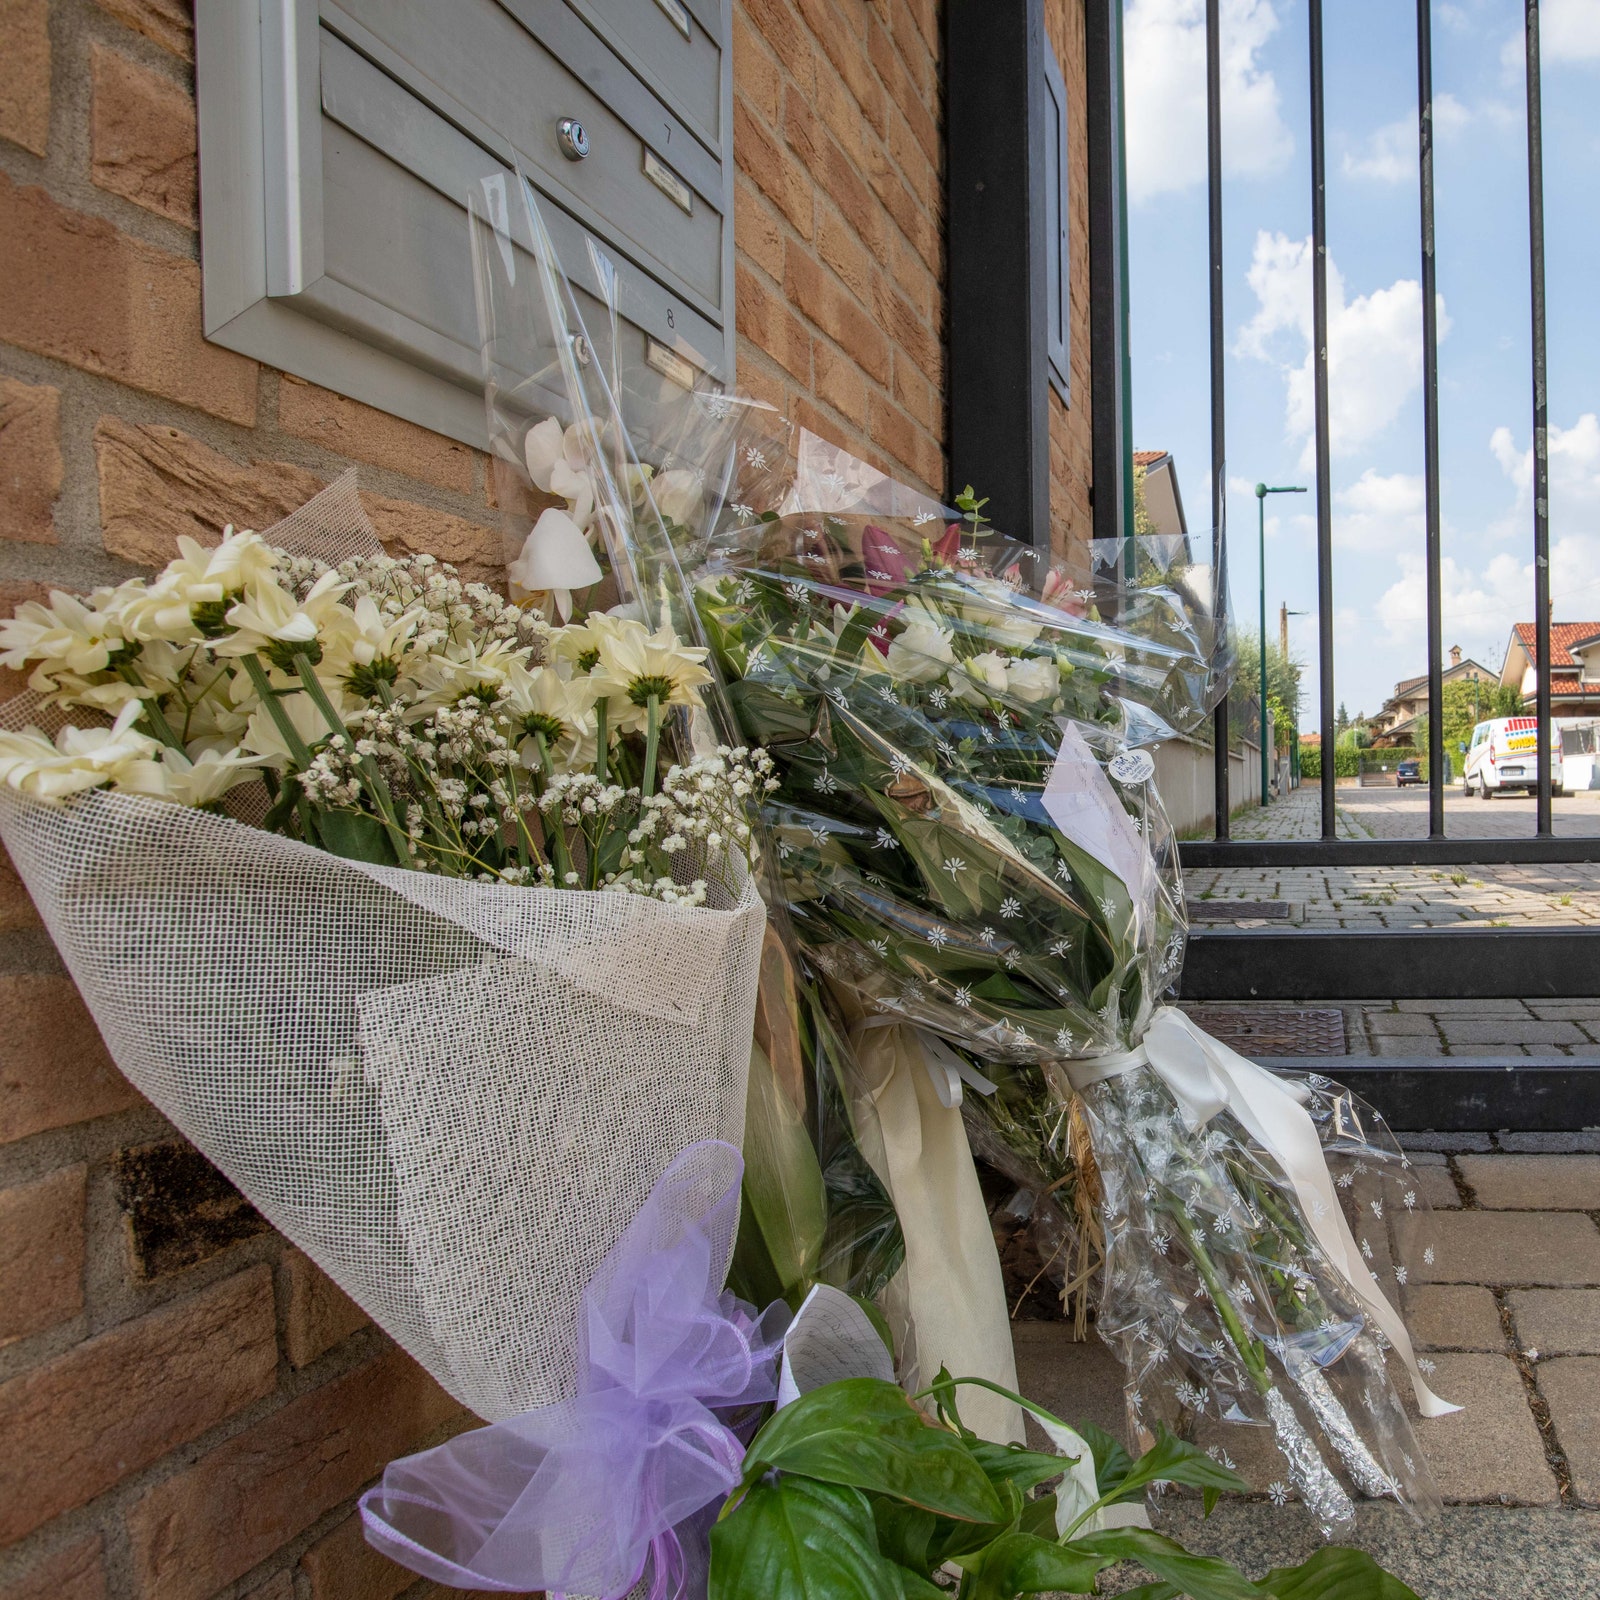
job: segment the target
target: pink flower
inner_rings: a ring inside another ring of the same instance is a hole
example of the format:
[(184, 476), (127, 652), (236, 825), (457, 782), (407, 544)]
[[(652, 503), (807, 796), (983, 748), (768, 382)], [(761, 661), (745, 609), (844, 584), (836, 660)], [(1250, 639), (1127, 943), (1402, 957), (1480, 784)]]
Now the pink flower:
[(862, 558), (865, 571), (865, 585), (867, 592), (875, 598), (882, 598), (904, 584), (908, 577), (906, 560), (894, 538), (885, 529), (869, 524), (863, 529)]

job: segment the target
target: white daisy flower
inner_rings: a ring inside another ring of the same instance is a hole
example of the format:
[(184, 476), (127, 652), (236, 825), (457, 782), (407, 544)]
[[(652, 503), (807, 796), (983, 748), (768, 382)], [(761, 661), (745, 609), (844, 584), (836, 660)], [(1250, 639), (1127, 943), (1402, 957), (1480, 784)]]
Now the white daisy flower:
[(1014, 897), (1006, 897), (999, 908), (999, 915), (1004, 919), (1013, 919), (1021, 914), (1022, 908), (1020, 901)]

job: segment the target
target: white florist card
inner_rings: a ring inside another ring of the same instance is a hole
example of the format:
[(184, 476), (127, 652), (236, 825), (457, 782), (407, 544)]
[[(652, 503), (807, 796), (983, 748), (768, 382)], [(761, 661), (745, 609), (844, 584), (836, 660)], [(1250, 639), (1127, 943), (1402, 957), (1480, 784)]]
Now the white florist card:
[(1078, 727), (1068, 719), (1057, 718), (1063, 736), (1041, 803), (1061, 833), (1096, 859), (1124, 883), (1140, 918), (1152, 914), (1157, 886), (1154, 865), (1147, 846)]

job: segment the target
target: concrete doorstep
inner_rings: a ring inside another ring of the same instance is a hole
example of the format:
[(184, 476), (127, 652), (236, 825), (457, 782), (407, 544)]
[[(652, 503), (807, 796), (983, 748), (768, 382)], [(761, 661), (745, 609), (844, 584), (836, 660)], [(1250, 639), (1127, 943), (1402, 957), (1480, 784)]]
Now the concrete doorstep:
[[(1434, 1207), (1435, 1260), (1412, 1279), (1404, 1310), (1415, 1341), (1436, 1366), (1429, 1383), (1465, 1411), (1416, 1426), (1444, 1505), (1442, 1516), (1417, 1523), (1392, 1502), (1361, 1502), (1354, 1540), (1429, 1600), (1600, 1600), (1600, 1153), (1510, 1153), (1492, 1146), (1518, 1137), (1502, 1133), (1479, 1151), (1412, 1149), (1421, 1191)], [(1288, 1477), (1267, 1430), (1208, 1423), (1200, 1443), (1221, 1443), (1254, 1492), (1225, 1498), (1210, 1521), (1202, 1521), (1198, 1500), (1169, 1494), (1157, 1504), (1153, 1520), (1193, 1549), (1232, 1560), (1253, 1575), (1307, 1558), (1321, 1540), (1303, 1507), (1270, 1503), (1265, 1487)], [(1070, 1421), (1086, 1419), (1126, 1438), (1120, 1362), (1095, 1337), (1078, 1344), (1065, 1322), (1019, 1321), (1013, 1324), (1021, 1391)]]

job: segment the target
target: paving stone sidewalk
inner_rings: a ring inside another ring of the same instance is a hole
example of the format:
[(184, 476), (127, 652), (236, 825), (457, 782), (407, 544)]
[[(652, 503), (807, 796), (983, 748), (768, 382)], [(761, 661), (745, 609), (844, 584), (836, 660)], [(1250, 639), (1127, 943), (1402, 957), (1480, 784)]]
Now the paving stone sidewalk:
[[(1320, 1001), (1309, 1004), (1311, 1011), (1343, 1013), (1346, 1054), (1366, 1058), (1471, 1057), (1600, 1058), (1600, 999), (1377, 1000)], [(1237, 1012), (1256, 1020), (1279, 1012), (1292, 1013), (1305, 1008), (1287, 1004), (1252, 1002), (1198, 1002), (1213, 1031), (1219, 1031), (1213, 1019)], [(1246, 1054), (1277, 1055), (1277, 1051), (1244, 1049)]]
[[(1466, 1407), (1462, 1413), (1416, 1425), (1446, 1507), (1443, 1521), (1417, 1530), (1392, 1505), (1363, 1505), (1354, 1540), (1386, 1562), (1426, 1600), (1580, 1600), (1600, 1596), (1600, 1133), (1585, 1135), (1420, 1135), (1407, 1140), (1422, 1188), (1435, 1208), (1436, 1259), (1408, 1288), (1407, 1322), (1436, 1369), (1430, 1380), (1441, 1395)], [(1226, 1556), (1253, 1571), (1305, 1558), (1319, 1541), (1303, 1509), (1270, 1505), (1259, 1491), (1286, 1474), (1266, 1430), (1227, 1429), (1227, 1449), (1257, 1494), (1226, 1500), (1211, 1524), (1199, 1524), (1198, 1509), (1178, 1501), (1162, 1507), (1159, 1522), (1202, 1550)], [(1085, 1418), (1123, 1435), (1121, 1367), (1096, 1339), (1076, 1344), (1066, 1323), (1015, 1323), (1021, 1391), (1068, 1419)], [(1547, 1153), (1562, 1142), (1588, 1144), (1588, 1152)]]
[[(1185, 894), (1206, 912), (1214, 901), (1287, 901), (1298, 909), (1292, 926), (1314, 931), (1347, 928), (1593, 926), (1600, 924), (1600, 862), (1544, 865), (1478, 865), (1467, 867), (1344, 867), (1196, 870), (1185, 875)], [(1341, 786), (1337, 792), (1339, 837), (1418, 837), (1426, 833), (1426, 795), (1417, 792)], [(1306, 783), (1283, 800), (1236, 816), (1230, 830), (1237, 839), (1306, 839), (1320, 835), (1320, 792)], [(1447, 829), (1464, 835), (1509, 837), (1532, 835), (1531, 803), (1504, 797), (1486, 804), (1447, 796)], [(1600, 790), (1563, 797), (1556, 814), (1557, 833), (1600, 834)], [(1290, 928), (1286, 923), (1245, 920), (1230, 926)]]

